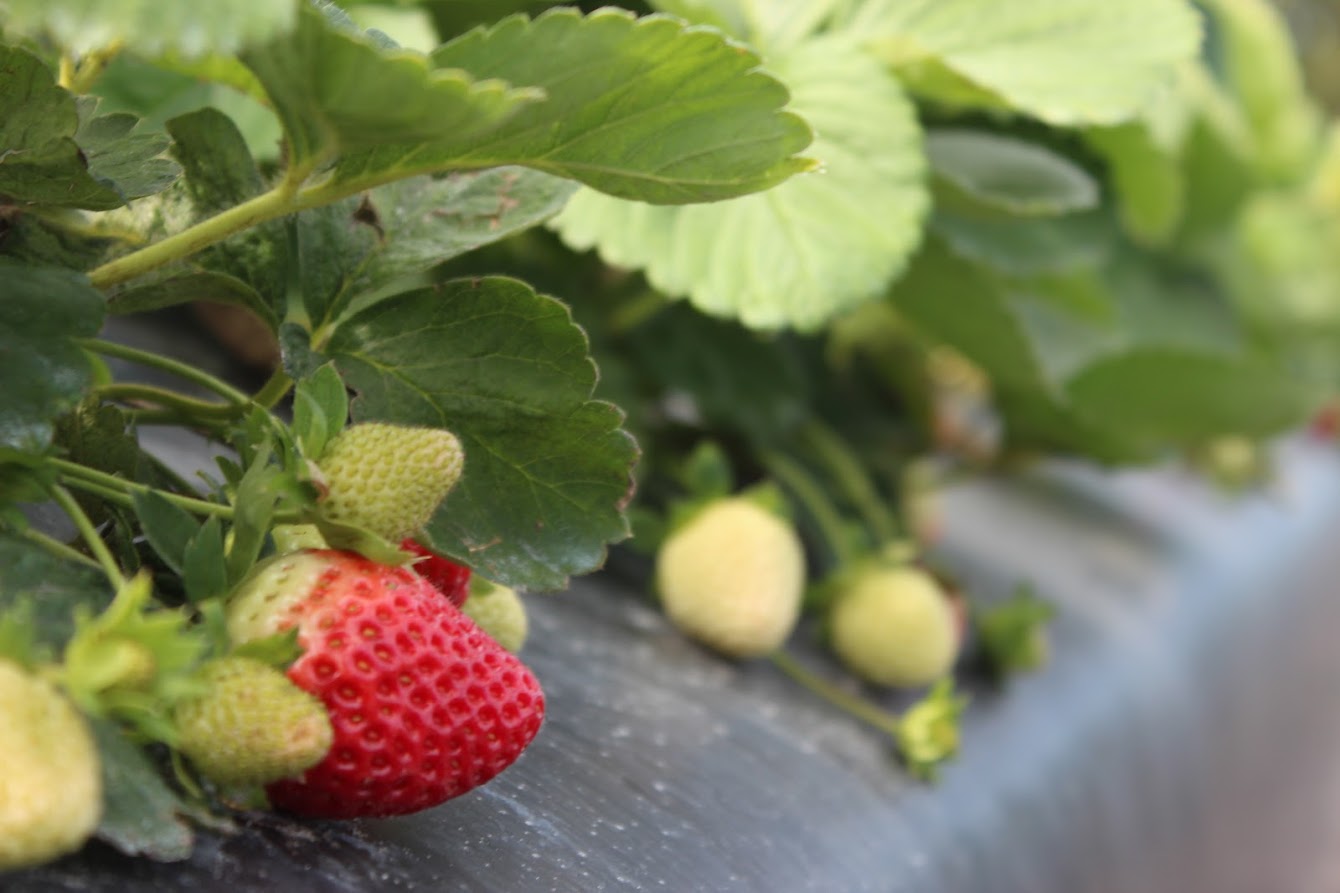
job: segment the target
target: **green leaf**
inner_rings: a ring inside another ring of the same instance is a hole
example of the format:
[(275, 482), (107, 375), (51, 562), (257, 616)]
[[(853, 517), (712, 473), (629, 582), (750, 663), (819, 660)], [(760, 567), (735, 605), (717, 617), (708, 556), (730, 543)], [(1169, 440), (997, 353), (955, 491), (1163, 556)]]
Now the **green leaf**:
[(125, 201), (157, 193), (171, 185), (181, 173), (179, 166), (170, 159), (161, 157), (171, 141), (162, 133), (132, 133), (140, 122), (134, 115), (123, 113), (93, 116), (97, 103), (83, 97), (78, 104), (81, 122), (75, 137), (87, 160), (89, 173), (100, 182), (111, 184)]
[(389, 46), (362, 32), (336, 7), (303, 4), (294, 31), (248, 48), (239, 55), (262, 84), (283, 125), (288, 141), (288, 163), (304, 172), (339, 153), (398, 143), (416, 144), (446, 138), (461, 139), (470, 134), (494, 127), (524, 104), (542, 99), (542, 92), (526, 87), (515, 89), (500, 80), (475, 80), (470, 73), (448, 66), (437, 66), (422, 54)]
[(1277, 434), (1303, 422), (1320, 402), (1316, 393), (1311, 393), (1270, 363), (1252, 358), (1152, 347), (1127, 351), (1091, 364), (1067, 383), (1067, 395), (1089, 415), (1103, 418), (1108, 424), (1135, 429), (1151, 437), (1182, 441), (1201, 440), (1222, 435), (1263, 436)]
[(939, 128), (927, 131), (925, 145), (932, 171), (974, 202), (989, 208), (1017, 215), (1050, 216), (1091, 209), (1099, 203), (1099, 186), (1083, 168), (1066, 158), (1044, 147), (1013, 136), (963, 128)]
[(48, 33), (66, 50), (80, 55), (118, 43), (148, 53), (175, 51), (191, 56), (212, 52), (231, 53), (246, 43), (264, 39), (291, 26), (295, 7), (293, 0), (232, 0), (226, 3), (163, 3), (158, 0), (9, 0), (6, 4), (6, 26), (30, 34)]
[(1150, 127), (1145, 122), (1135, 122), (1116, 126), (1089, 128), (1084, 134), (1086, 141), (1103, 156), (1107, 162), (1121, 220), (1126, 231), (1136, 240), (1149, 244), (1163, 244), (1173, 235), (1184, 210), (1185, 186), (1177, 155), (1160, 145)]
[(102, 818), (94, 836), (128, 855), (148, 857), (160, 861), (177, 861), (189, 858), (193, 843), (193, 833), (180, 816), (191, 811), (164, 782), (158, 769), (132, 741), (113, 723), (103, 720), (92, 720), (90, 724), (100, 755), (103, 772), (104, 804)]
[(342, 431), (348, 419), (348, 395), (343, 381), (332, 364), (325, 364), (310, 376), (298, 382), (294, 392), (293, 415), (293, 431), (304, 455), (314, 460), (319, 460), (329, 439)]
[(347, 319), (331, 336), (326, 351), (358, 396), (352, 405), (354, 418), (448, 428), (459, 438), (466, 452), (465, 473), (428, 526), (429, 547), (467, 563), (488, 578), (510, 586), (537, 589), (562, 588), (568, 575), (588, 571), (602, 564), (607, 543), (628, 535), (622, 508), (628, 499), (636, 445), (620, 428), (622, 416), (615, 406), (589, 399), (597, 377), (584, 336), (563, 305), (512, 279), (455, 280), (393, 297)]
[(40, 454), (52, 440), (54, 418), (75, 405), (90, 383), (92, 369), (88, 356), (72, 339), (95, 335), (101, 327), (104, 310), (103, 296), (88, 286), (85, 277), (72, 271), (31, 267), (0, 259), (0, 358), (0, 391), (6, 395), (0, 406), (0, 447)]
[(137, 279), (133, 285), (110, 296), (107, 303), (108, 312), (115, 315), (125, 315), (160, 309), (189, 302), (206, 301), (243, 307), (255, 313), (273, 329), (277, 326), (274, 311), (255, 289), (236, 277), (222, 272), (201, 271), (170, 273)]
[[(204, 219), (260, 195), (265, 185), (240, 132), (228, 117), (215, 109), (206, 108), (170, 120), (166, 127), (173, 140), (172, 152), (185, 171), (185, 187), (194, 221)], [(284, 221), (269, 221), (207, 248), (193, 259), (189, 271), (198, 272), (197, 266), (229, 279), (183, 280), (176, 285), (206, 288), (203, 299), (235, 301), (250, 307), (271, 325), (282, 312), (288, 291), (289, 231)], [(142, 287), (152, 289), (163, 280), (153, 280)], [(174, 269), (164, 276), (179, 276), (182, 271)], [(127, 299), (124, 292), (113, 301)]]
[(523, 168), (514, 167), (451, 175), (443, 178), (413, 177), (375, 189), (361, 197), (301, 214), (297, 226), (305, 308), (315, 326), (335, 319), (353, 304), (366, 307), (368, 295), (403, 277), (418, 275), (445, 261), (538, 224), (559, 212), (576, 187), (573, 183)]
[(659, 15), (638, 19), (621, 10), (603, 9), (586, 16), (565, 8), (548, 12), (532, 21), (518, 15), (489, 28), (472, 31), (434, 51), (432, 64), (547, 90), (548, 100), (523, 107), (498, 128), (444, 135), (427, 144), (392, 146), (343, 159), (336, 167), (335, 182), (374, 183), (414, 173), (519, 164), (580, 182), (614, 195), (658, 203), (679, 203), (722, 199), (764, 189), (813, 166), (808, 160), (795, 157), (812, 139), (806, 122), (782, 109), (788, 94), (782, 84), (758, 69), (758, 58), (710, 30), (685, 28), (681, 22)]
[(859, 5), (846, 25), (871, 43), (886, 61), (910, 78), (915, 93), (921, 85), (935, 99), (945, 79), (917, 82), (917, 75), (930, 62), (932, 72), (953, 74), (958, 80), (949, 99), (977, 105), (992, 104), (988, 98), (1060, 127), (1089, 123), (1116, 123), (1133, 117), (1158, 89), (1171, 80), (1177, 65), (1194, 57), (1200, 43), (1200, 21), (1189, 3), (1177, 0), (1023, 0), (867, 0)]
[(138, 491), (133, 496), (134, 510), (143, 531), (150, 544), (171, 570), (178, 574), (183, 572), (187, 547), (199, 531), (200, 525), (189, 513), (152, 491)]
[(653, 0), (652, 5), (659, 10), (673, 14), (692, 22), (717, 28), (766, 53), (779, 52), (792, 48), (821, 29), (844, 4), (844, 0)]
[(57, 85), (51, 71), (35, 56), (19, 48), (0, 45), (0, 194), (15, 203), (37, 203), (98, 210), (120, 207), (126, 200), (112, 185), (93, 176), (75, 138), (80, 123), (75, 96)]
[(1052, 217), (1030, 218), (970, 215), (938, 208), (931, 220), (930, 229), (963, 258), (983, 264), (1005, 275), (1022, 276), (1063, 272), (1099, 264), (1110, 255), (1118, 234), (1108, 214), (1100, 210)]
[(229, 585), (222, 525), (217, 516), (211, 516), (199, 528), (187, 544), (183, 552), (181, 574), (187, 595), (190, 601), (197, 604), (207, 599), (223, 595), (228, 591)]
[(62, 648), (74, 632), (73, 616), (79, 608), (95, 613), (111, 601), (112, 592), (104, 576), (97, 570), (54, 556), (28, 540), (0, 530), (0, 612), (6, 612), (24, 603), (31, 607), (33, 625), (39, 644), (55, 650)]
[(928, 203), (919, 130), (912, 107), (896, 83), (872, 58), (844, 40), (823, 39), (806, 42), (789, 55), (770, 60), (770, 67), (795, 86), (794, 108), (813, 122), (819, 134), (811, 150), (823, 163), (823, 172), (797, 178), (762, 194), (704, 206), (661, 208), (621, 202), (586, 190), (579, 193), (554, 223), (566, 242), (577, 249), (595, 247), (610, 264), (642, 269), (654, 286), (671, 296), (684, 296), (705, 313), (736, 318), (751, 327), (815, 329), (842, 311), (877, 295), (898, 273), (918, 241)]

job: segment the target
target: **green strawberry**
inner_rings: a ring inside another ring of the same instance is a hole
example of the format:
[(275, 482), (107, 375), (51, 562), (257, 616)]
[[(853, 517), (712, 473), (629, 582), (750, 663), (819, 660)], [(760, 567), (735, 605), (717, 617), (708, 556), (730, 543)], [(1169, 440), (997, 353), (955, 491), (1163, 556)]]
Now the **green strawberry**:
[(206, 690), (199, 696), (178, 705), (174, 716), (178, 732), (178, 747), (204, 776), (222, 785), (235, 786), (266, 784), (299, 774), (323, 760), (332, 742), (332, 726), (320, 701), (291, 682), (283, 672), (260, 661), (245, 657), (227, 657), (207, 662), (198, 675)]
[(331, 441), (318, 463), (327, 490), (322, 505), (326, 519), (363, 528), (395, 544), (423, 528), (463, 472), (464, 456), (460, 443), (452, 433), (442, 429), (362, 422), (348, 427)]
[(528, 621), (524, 604), (516, 592), (512, 589), (474, 575), (470, 580), (468, 597), (460, 609), (486, 633), (505, 649), (514, 654), (520, 652), (528, 634)]
[(958, 655), (960, 635), (957, 615), (941, 587), (929, 574), (908, 566), (887, 567), (876, 566), (857, 573), (842, 588), (832, 608), (830, 631), (835, 652), (850, 670), (863, 679), (881, 685), (913, 687), (927, 685), (948, 672)]
[(102, 781), (100, 760), (91, 734), (81, 715), (55, 687), (7, 660), (0, 660), (0, 783), (0, 871), (38, 864), (80, 848), (98, 824), (102, 806)]
[(731, 497), (716, 500), (668, 537), (657, 555), (656, 584), (667, 616), (682, 632), (725, 654), (736, 657), (755, 657), (774, 651), (788, 638), (798, 619), (805, 577), (803, 546), (788, 523), (746, 498)]

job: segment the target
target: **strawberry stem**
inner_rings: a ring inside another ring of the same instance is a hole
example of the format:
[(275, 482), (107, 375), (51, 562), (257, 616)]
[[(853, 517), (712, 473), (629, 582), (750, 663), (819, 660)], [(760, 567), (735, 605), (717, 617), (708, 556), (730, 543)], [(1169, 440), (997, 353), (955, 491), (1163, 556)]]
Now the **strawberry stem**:
[(193, 398), (168, 389), (143, 384), (118, 382), (96, 388), (94, 394), (101, 399), (119, 401), (142, 401), (177, 410), (190, 417), (229, 418), (241, 415), (247, 407), (234, 403), (214, 403)]
[(784, 486), (804, 508), (817, 527), (822, 541), (830, 553), (833, 563), (839, 566), (849, 566), (856, 558), (845, 532), (843, 518), (823, 489), (808, 471), (799, 463), (782, 453), (773, 450), (761, 449), (758, 457), (770, 475)]
[(773, 663), (788, 676), (815, 694), (860, 720), (897, 739), (899, 727), (899, 717), (815, 675), (784, 651), (779, 650), (769, 655)]
[(168, 372), (217, 394), (237, 407), (236, 411), (240, 414), (251, 404), (250, 396), (219, 379), (194, 366), (162, 355), (99, 339), (85, 339), (78, 342), (87, 350), (100, 355), (121, 359)]
[(49, 492), (53, 499), (70, 518), (87, 544), (97, 562), (112, 584), (119, 589), (125, 585), (126, 579), (107, 547), (97, 532), (89, 517), (68, 490), (62, 486), (57, 484), (50, 487)]
[(42, 547), (50, 553), (58, 557), (83, 564), (92, 568), (102, 570), (102, 565), (71, 546), (33, 528), (29, 527), (23, 531), (22, 535), (27, 539)]
[(267, 409), (271, 408), (285, 396), (293, 385), (293, 379), (285, 372), (283, 368), (279, 366), (261, 388), (252, 398), (252, 402)]
[(899, 538), (899, 525), (894, 514), (882, 498), (860, 460), (845, 441), (826, 424), (814, 417), (800, 428), (801, 438), (815, 457), (822, 463), (851, 502), (861, 514), (881, 545)]

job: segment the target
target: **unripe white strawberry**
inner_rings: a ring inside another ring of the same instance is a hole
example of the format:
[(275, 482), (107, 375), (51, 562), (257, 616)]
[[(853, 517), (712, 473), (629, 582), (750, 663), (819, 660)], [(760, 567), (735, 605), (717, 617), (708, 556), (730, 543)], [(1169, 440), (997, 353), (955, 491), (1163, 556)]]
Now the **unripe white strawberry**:
[(463, 472), (464, 454), (458, 439), (450, 432), (442, 429), (362, 422), (345, 429), (331, 441), (318, 464), (327, 489), (322, 505), (324, 515), (331, 520), (364, 528), (395, 544), (423, 528)]
[(725, 654), (736, 657), (760, 656), (776, 649), (788, 638), (798, 619), (805, 577), (803, 547), (792, 526), (748, 499), (733, 497), (716, 500), (663, 542), (657, 557), (656, 583), (667, 617), (687, 635)]
[(468, 616), (486, 633), (507, 651), (516, 654), (522, 649), (528, 633), (528, 619), (524, 604), (519, 596), (513, 589), (497, 584), (475, 575), (470, 580), (468, 597), (461, 607), (462, 612)]
[(856, 574), (843, 588), (833, 606), (830, 625), (833, 649), (846, 666), (862, 679), (881, 685), (913, 687), (927, 685), (948, 672), (958, 655), (960, 635), (955, 610), (941, 587), (929, 574), (911, 567), (875, 567)]
[(0, 823), (0, 872), (38, 864), (80, 848), (97, 826), (102, 808), (101, 764), (93, 738), (82, 716), (57, 689), (8, 660), (0, 660)]
[(228, 786), (261, 785), (298, 775), (322, 760), (332, 744), (332, 728), (322, 702), (290, 681), (284, 673), (260, 661), (244, 657), (226, 657), (208, 662), (198, 675), (205, 688), (201, 695), (179, 704), (174, 715), (178, 736), (177, 746), (206, 778)]

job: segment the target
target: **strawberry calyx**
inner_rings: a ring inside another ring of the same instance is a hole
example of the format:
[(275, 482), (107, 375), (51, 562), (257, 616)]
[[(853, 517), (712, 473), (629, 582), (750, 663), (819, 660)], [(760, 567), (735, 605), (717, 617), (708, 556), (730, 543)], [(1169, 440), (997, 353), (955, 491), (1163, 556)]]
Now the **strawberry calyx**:
[(944, 677), (935, 683), (926, 696), (905, 710), (896, 725), (895, 736), (901, 758), (912, 775), (922, 781), (934, 781), (942, 764), (957, 755), (960, 743), (960, 719), (968, 703), (968, 698), (955, 693), (954, 682), (951, 677)]

